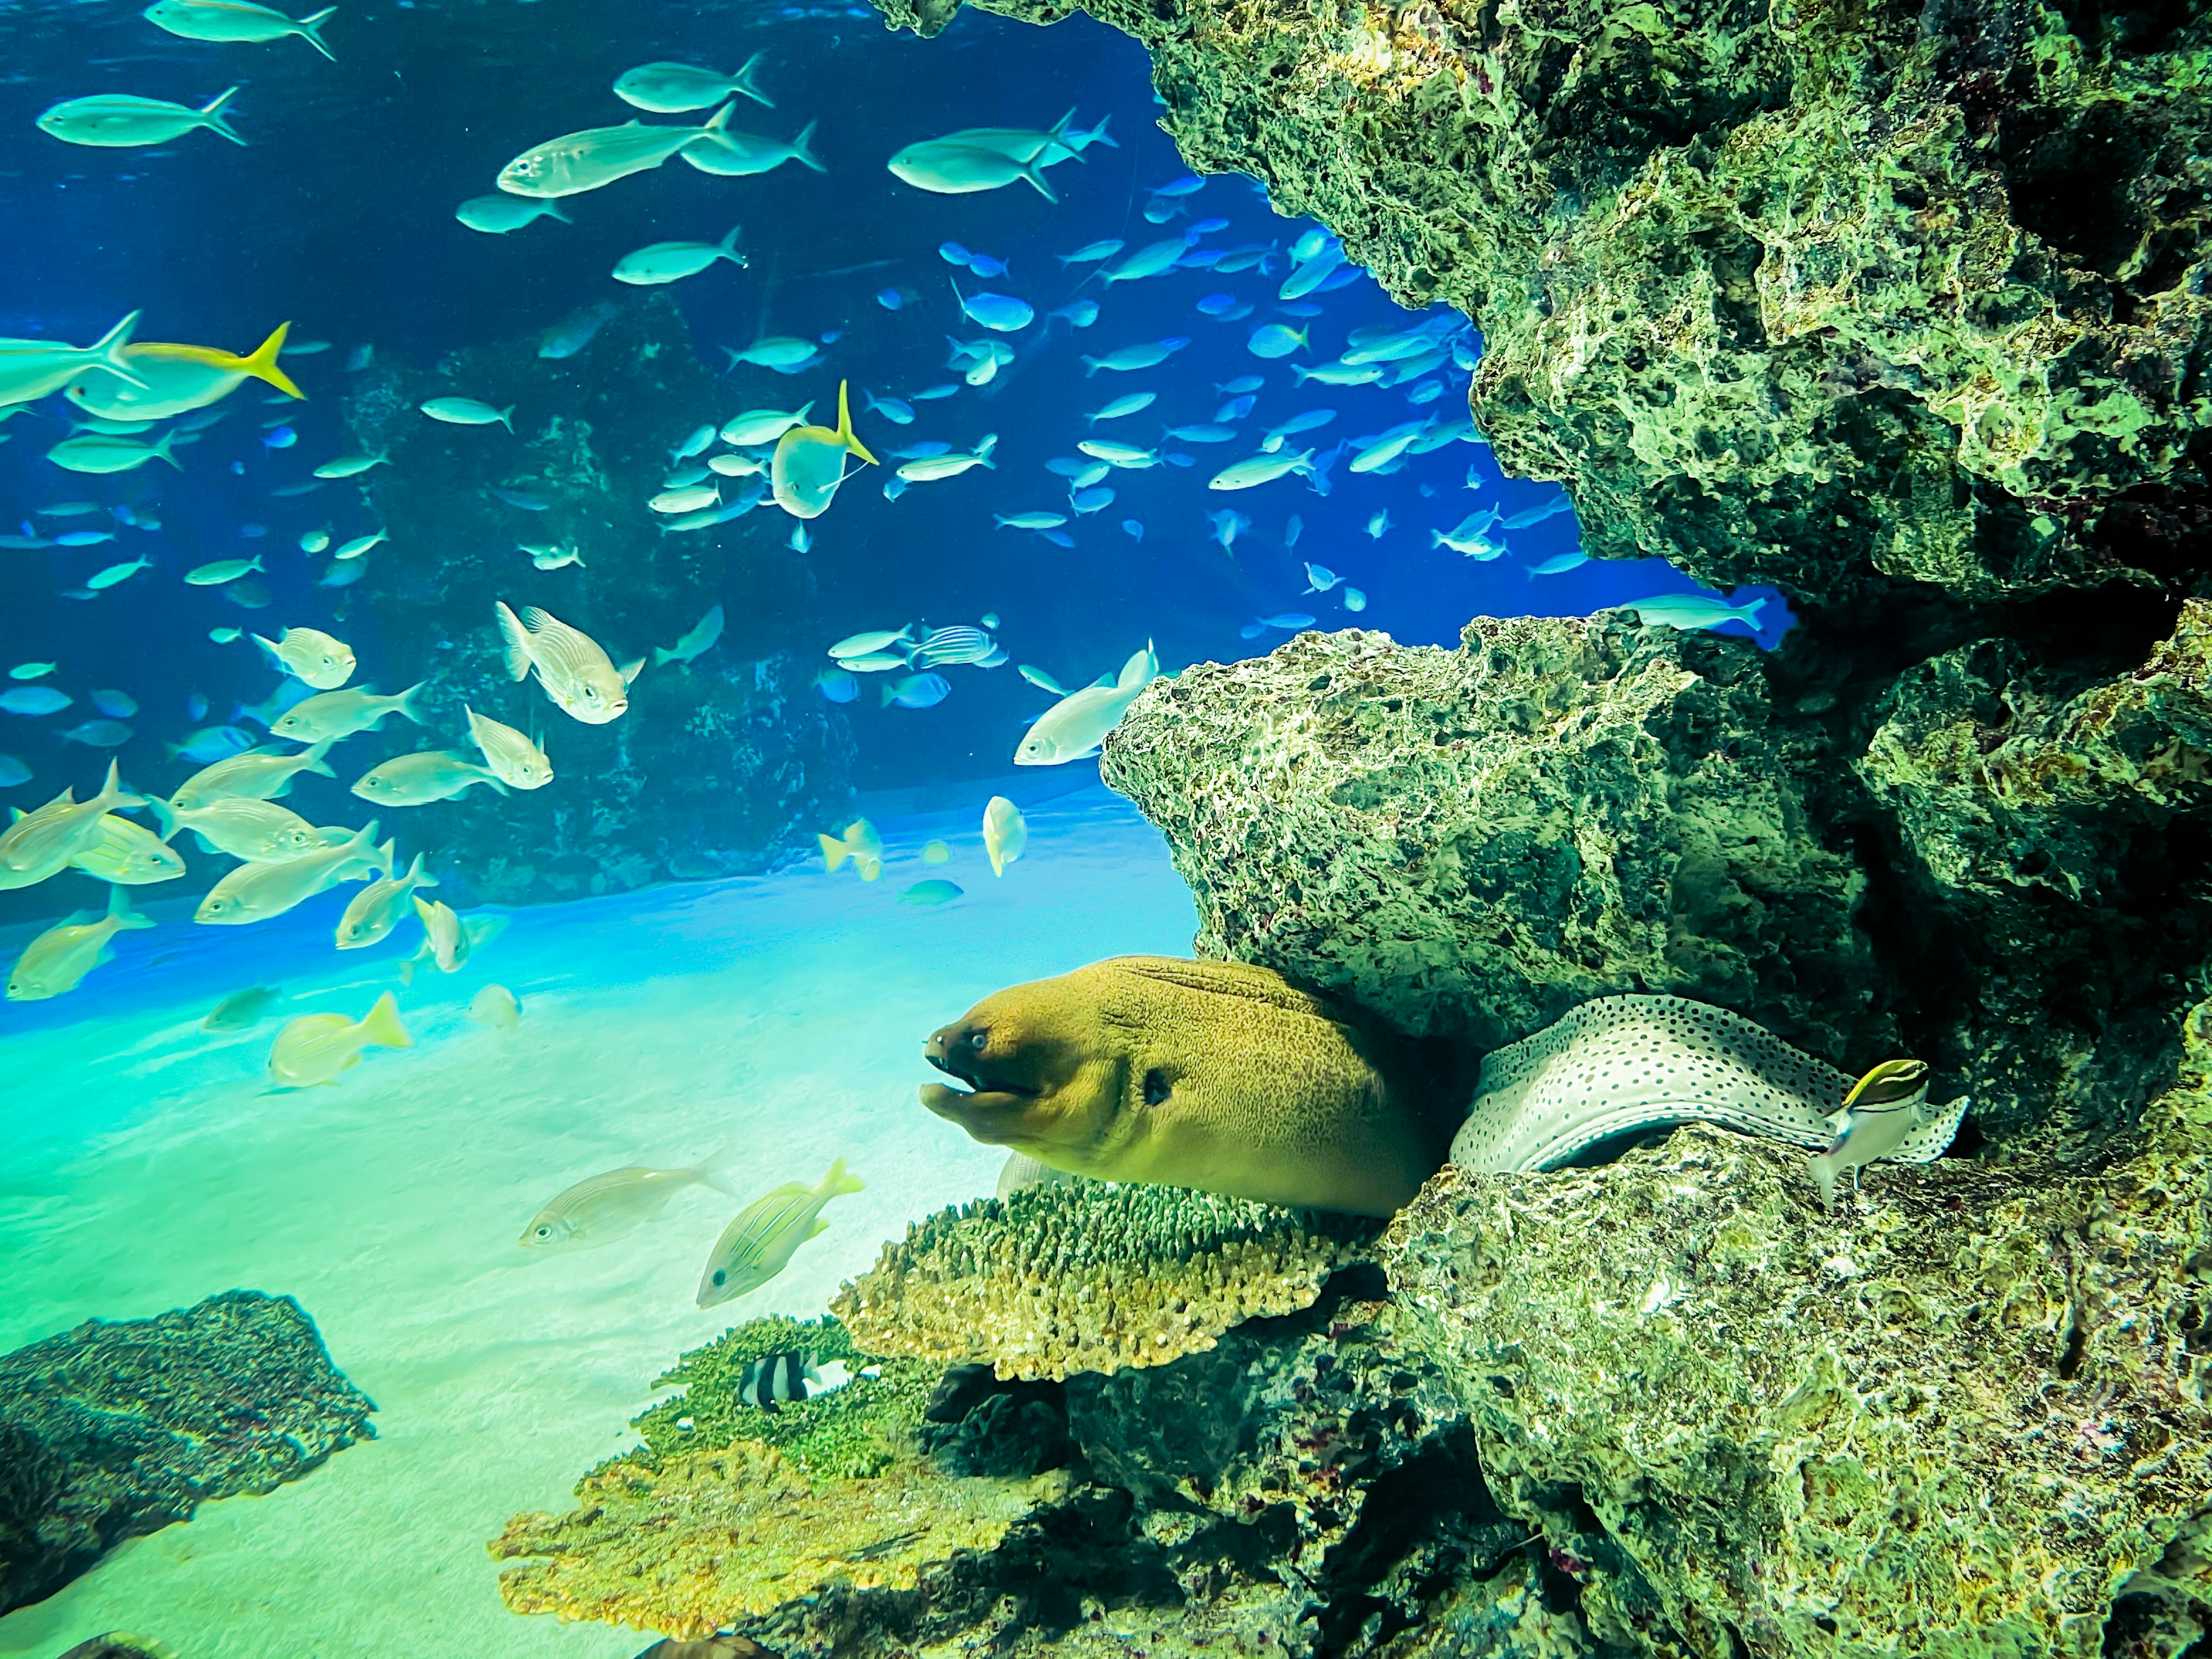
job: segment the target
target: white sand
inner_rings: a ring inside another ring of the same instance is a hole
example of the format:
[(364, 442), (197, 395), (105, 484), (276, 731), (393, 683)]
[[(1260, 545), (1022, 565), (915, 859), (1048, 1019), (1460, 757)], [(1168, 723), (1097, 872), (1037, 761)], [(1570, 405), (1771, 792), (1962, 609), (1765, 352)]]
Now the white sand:
[[(373, 1052), (336, 1087), (264, 1096), (262, 1066), (282, 1017), (323, 1010), (362, 1012), (419, 937), (413, 925), (372, 951), (337, 954), (327, 945), (343, 893), (260, 928), (199, 928), (170, 913), (67, 999), (0, 1009), (0, 1350), (99, 1317), (143, 1317), (234, 1286), (295, 1295), (316, 1321), (338, 1366), (379, 1402), (378, 1435), (272, 1495), (206, 1504), (192, 1521), (127, 1544), (54, 1597), (0, 1620), (0, 1655), (49, 1656), (108, 1629), (159, 1636), (187, 1659), (625, 1659), (650, 1638), (505, 1611), (484, 1545), (516, 1510), (564, 1508), (582, 1469), (635, 1441), (626, 1426), (676, 1354), (763, 1312), (811, 1316), (913, 1218), (990, 1189), (1000, 1159), (916, 1104), (921, 1037), (994, 988), (1118, 952), (1187, 953), (1194, 918), (1159, 840), (1122, 801), (1096, 787), (1033, 810), (1028, 857), (994, 881), (969, 814), (884, 826), (895, 856), (876, 884), (811, 870), (525, 910), (467, 969), (399, 992), (415, 1049)], [(829, 1206), (830, 1225), (774, 1284), (703, 1313), (692, 1304), (704, 1256), (735, 1203), (694, 1188), (647, 1229), (598, 1251), (540, 1256), (514, 1243), (535, 1208), (572, 1181), (621, 1164), (687, 1163), (736, 1139), (751, 1188), (819, 1175), (840, 1154), (870, 1186)], [(280, 976), (293, 1000), (250, 1034), (209, 1038), (196, 1021), (222, 994)], [(462, 1017), (474, 992), (496, 979), (524, 1000), (519, 1031), (487, 1033)], [(943, 875), (967, 896), (938, 909), (896, 902), (911, 882)], [(918, 848), (933, 834), (953, 842), (949, 866), (923, 866)]]

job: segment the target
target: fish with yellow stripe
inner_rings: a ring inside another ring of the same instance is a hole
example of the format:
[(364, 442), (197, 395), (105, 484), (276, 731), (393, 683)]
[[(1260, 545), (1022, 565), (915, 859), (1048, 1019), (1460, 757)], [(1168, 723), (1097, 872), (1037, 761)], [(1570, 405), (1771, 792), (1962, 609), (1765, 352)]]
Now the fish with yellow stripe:
[(143, 384), (134, 386), (110, 369), (94, 366), (69, 382), (64, 392), (68, 400), (93, 415), (113, 420), (149, 421), (166, 419), (212, 404), (227, 396), (249, 378), (258, 379), (292, 398), (304, 398), (306, 395), (278, 363), (290, 326), (283, 322), (252, 353), (243, 356), (216, 348), (157, 342), (138, 342), (122, 346), (121, 357)]
[(819, 1212), (833, 1197), (864, 1190), (864, 1183), (847, 1172), (842, 1158), (838, 1158), (814, 1188), (795, 1181), (778, 1187), (749, 1204), (725, 1229), (711, 1252), (698, 1289), (697, 1305), (703, 1309), (728, 1302), (764, 1285), (781, 1273), (800, 1245), (829, 1227)]

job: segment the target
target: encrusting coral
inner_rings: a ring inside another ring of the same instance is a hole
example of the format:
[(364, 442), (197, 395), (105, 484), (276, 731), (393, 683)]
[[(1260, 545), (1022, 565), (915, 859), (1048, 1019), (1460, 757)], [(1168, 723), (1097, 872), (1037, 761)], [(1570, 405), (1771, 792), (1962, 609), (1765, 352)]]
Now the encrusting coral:
[(1250, 1319), (1309, 1307), (1334, 1271), (1370, 1256), (1376, 1224), (1340, 1217), (1319, 1218), (1171, 1188), (1086, 1182), (1042, 1186), (941, 1212), (909, 1229), (905, 1240), (888, 1244), (876, 1267), (834, 1299), (832, 1309), (867, 1352), (952, 1362), (989, 1362), (1001, 1378), (1063, 1378), (1073, 1373), (1156, 1364), (1211, 1346), (1222, 1332)]
[(2190, 1015), (2181, 1081), (2154, 1103), (2130, 1156), (2099, 1169), (1996, 1167), (1951, 1159), (1917, 1170), (1869, 1170), (1864, 1199), (1832, 1220), (1817, 1212), (1798, 1161), (1781, 1148), (1697, 1127), (1607, 1167), (1528, 1176), (1444, 1171), (1391, 1226), (1384, 1260), (1412, 1342), (1449, 1376), (1471, 1411), (1486, 1474), (1504, 1509), (1563, 1540), (1592, 1511), (1620, 1558), (1616, 1571), (1586, 1571), (1582, 1607), (1595, 1636), (1653, 1651), (1919, 1655), (2095, 1654), (2117, 1599), (2188, 1601), (2203, 1588), (2156, 1571), (2172, 1544), (2212, 1504), (2212, 1409), (2205, 1402), (2212, 1229), (2212, 1003)]

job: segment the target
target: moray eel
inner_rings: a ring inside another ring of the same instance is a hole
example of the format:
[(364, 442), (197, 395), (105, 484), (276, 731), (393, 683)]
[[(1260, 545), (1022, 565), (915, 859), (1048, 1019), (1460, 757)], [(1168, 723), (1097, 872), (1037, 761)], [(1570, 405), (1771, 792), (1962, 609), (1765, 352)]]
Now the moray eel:
[(1123, 957), (999, 992), (928, 1038), (925, 1057), (967, 1087), (924, 1086), (921, 1103), (974, 1136), (1073, 1175), (1176, 1186), (1269, 1203), (1379, 1216), (1395, 1214), (1442, 1164), (1467, 1097), (1449, 1050), (1395, 1036), (1266, 969), (1243, 963)]

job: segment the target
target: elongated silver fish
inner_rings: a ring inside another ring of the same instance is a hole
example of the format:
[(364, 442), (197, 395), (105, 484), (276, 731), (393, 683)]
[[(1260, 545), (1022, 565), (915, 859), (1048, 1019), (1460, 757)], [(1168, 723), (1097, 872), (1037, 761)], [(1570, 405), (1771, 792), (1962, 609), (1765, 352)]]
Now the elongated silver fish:
[(244, 925), (277, 915), (343, 880), (380, 871), (388, 878), (392, 872), (391, 844), (380, 850), (374, 845), (377, 822), (373, 820), (352, 836), (283, 863), (245, 863), (226, 874), (204, 897), (195, 915), (198, 922), (219, 925)]
[(736, 1197), (726, 1168), (733, 1148), (725, 1148), (692, 1165), (667, 1170), (642, 1166), (628, 1166), (592, 1176), (561, 1191), (533, 1216), (518, 1242), (521, 1248), (537, 1249), (580, 1249), (598, 1247), (623, 1237), (659, 1216), (678, 1190), (701, 1185)]

